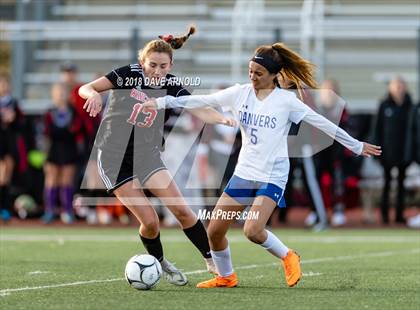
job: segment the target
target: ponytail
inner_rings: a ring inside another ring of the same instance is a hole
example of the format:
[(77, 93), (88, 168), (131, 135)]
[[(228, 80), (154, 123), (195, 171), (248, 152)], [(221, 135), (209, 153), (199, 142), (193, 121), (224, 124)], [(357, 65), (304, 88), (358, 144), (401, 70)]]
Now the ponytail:
[[(278, 72), (284, 79), (288, 79), (291, 83), (288, 88), (296, 88), (298, 91), (301, 98), (304, 96), (303, 91), (303, 87), (317, 88), (317, 84), (314, 77), (314, 65), (289, 48), (283, 43), (276, 43), (270, 46), (261, 46), (256, 49), (255, 55), (266, 56), (274, 61), (279, 65), (280, 71)], [(277, 77), (274, 82), (277, 86), (280, 84)]]
[(188, 33), (184, 35), (179, 37), (175, 37), (172, 35), (159, 35), (160, 40), (155, 40), (148, 42), (142, 50), (139, 50), (138, 57), (140, 62), (144, 62), (146, 58), (149, 54), (153, 52), (164, 53), (168, 54), (172, 62), (173, 56), (173, 49), (178, 49), (182, 47), (184, 43), (188, 40), (191, 35), (195, 33), (197, 27), (190, 26)]
[(314, 65), (310, 62), (305, 59), (282, 43), (276, 43), (272, 45), (272, 49), (278, 53), (282, 66), (280, 73), (283, 77), (285, 77), (291, 81), (297, 89), (301, 98), (303, 98), (303, 87), (306, 86), (312, 88), (317, 88), (317, 84), (314, 75)]
[(160, 35), (159, 38), (168, 43), (172, 48), (173, 49), (177, 49), (181, 48), (191, 35), (195, 33), (196, 29), (196, 27), (194, 26), (190, 26), (188, 33), (186, 35), (178, 37), (174, 37), (171, 35), (165, 35), (167, 36)]

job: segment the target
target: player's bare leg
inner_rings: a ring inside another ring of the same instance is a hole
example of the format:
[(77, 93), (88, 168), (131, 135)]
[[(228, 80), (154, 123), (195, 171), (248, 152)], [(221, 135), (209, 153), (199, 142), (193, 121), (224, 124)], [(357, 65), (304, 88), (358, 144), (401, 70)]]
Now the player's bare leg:
[(139, 233), (142, 241), (149, 254), (155, 256), (160, 262), (163, 270), (164, 276), (169, 283), (180, 286), (187, 284), (188, 281), (185, 275), (164, 258), (162, 245), (160, 240), (159, 225), (159, 219), (155, 210), (146, 197), (140, 187), (140, 184), (138, 180), (134, 180), (126, 183), (114, 191), (114, 193), (121, 202), (130, 210), (140, 223)]
[(156, 196), (160, 198), (164, 205), (172, 212), (179, 222), (184, 232), (189, 239), (201, 253), (205, 261), (207, 269), (210, 273), (216, 274), (217, 272), (213, 261), (211, 257), (209, 244), (207, 234), (204, 227), (195, 214), (188, 206), (179, 189), (168, 170), (160, 170), (154, 174), (145, 182), (145, 186)]
[(144, 186), (154, 194), (155, 196), (160, 198), (163, 203), (174, 215), (177, 219), (181, 225), (182, 229), (188, 228), (192, 226), (197, 222), (197, 218), (193, 211), (188, 207), (186, 202), (176, 184), (173, 180), (168, 170), (160, 170), (152, 175), (145, 183)]
[(287, 285), (291, 287), (295, 286), (301, 278), (300, 258), (294, 250), (289, 249), (271, 232), (265, 229), (267, 222), (277, 205), (275, 201), (268, 197), (264, 196), (257, 196), (250, 210), (254, 214), (258, 214), (257, 219), (247, 219), (244, 226), (244, 233), (249, 240), (260, 245), (272, 254), (280, 259), (284, 269)]
[[(196, 284), (198, 288), (230, 287), (234, 287), (238, 285), (238, 280), (236, 274), (233, 269), (230, 255), (230, 251), (228, 241), (226, 237), (227, 232), (234, 219), (226, 219), (220, 218), (212, 219), (208, 227), (208, 234), (213, 257), (219, 274), (216, 278)], [(218, 202), (214, 210), (213, 209), (214, 214), (218, 214), (218, 210), (223, 211), (220, 214), (227, 212), (239, 212), (243, 211), (244, 207), (224, 192), (218, 201)]]

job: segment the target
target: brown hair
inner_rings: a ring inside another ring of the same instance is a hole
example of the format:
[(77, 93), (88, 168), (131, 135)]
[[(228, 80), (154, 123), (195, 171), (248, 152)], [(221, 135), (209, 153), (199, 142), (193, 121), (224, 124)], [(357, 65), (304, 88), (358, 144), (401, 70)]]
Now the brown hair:
[[(285, 78), (291, 81), (291, 88), (295, 87), (298, 91), (301, 98), (303, 98), (303, 87), (317, 88), (317, 84), (314, 77), (314, 65), (289, 48), (283, 43), (276, 43), (272, 45), (266, 45), (258, 47), (255, 52), (255, 55), (267, 56), (270, 57), (281, 65), (281, 69), (279, 73)], [(279, 83), (276, 76), (274, 83), (279, 86)]]
[(188, 33), (184, 35), (179, 37), (175, 37), (172, 35), (159, 36), (160, 39), (151, 41), (147, 43), (143, 49), (139, 50), (138, 57), (139, 61), (145, 61), (146, 57), (151, 53), (156, 52), (161, 53), (165, 53), (169, 55), (171, 62), (173, 58), (173, 54), (172, 50), (181, 48), (191, 35), (195, 33), (196, 29), (194, 26), (190, 26)]

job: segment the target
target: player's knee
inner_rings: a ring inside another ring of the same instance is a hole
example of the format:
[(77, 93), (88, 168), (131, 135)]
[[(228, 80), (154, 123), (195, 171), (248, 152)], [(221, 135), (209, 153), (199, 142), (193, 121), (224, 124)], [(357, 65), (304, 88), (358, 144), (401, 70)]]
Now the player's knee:
[(57, 176), (51, 175), (47, 175), (45, 178), (45, 187), (55, 187), (59, 185), (59, 183), (56, 177)]
[(157, 236), (159, 232), (159, 221), (155, 219), (149, 219), (147, 220), (142, 222), (141, 229), (140, 227), (142, 235), (145, 234), (149, 236), (154, 235), (152, 236)]
[(225, 235), (223, 231), (214, 226), (209, 226), (207, 231), (208, 237), (210, 241), (212, 244), (216, 244), (218, 242), (223, 239), (224, 235)]
[(253, 242), (257, 242), (258, 240), (258, 236), (260, 233), (262, 229), (259, 227), (255, 225), (245, 225), (244, 228), (244, 234), (249, 240)]
[(192, 221), (196, 221), (196, 220), (194, 217), (193, 219), (194, 215), (187, 207), (183, 208), (180, 208), (172, 211), (173, 214), (181, 224), (183, 227), (185, 223), (187, 225)]

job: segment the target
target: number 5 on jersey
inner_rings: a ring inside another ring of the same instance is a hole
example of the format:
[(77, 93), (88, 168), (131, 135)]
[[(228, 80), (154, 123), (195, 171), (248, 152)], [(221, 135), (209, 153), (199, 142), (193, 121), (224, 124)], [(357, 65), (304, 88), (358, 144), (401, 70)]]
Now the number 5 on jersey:
[[(153, 108), (147, 107), (145, 109), (141, 103), (137, 103), (133, 106), (133, 110), (130, 117), (127, 121), (129, 123), (133, 125), (135, 125), (142, 128), (146, 127), (150, 127), (152, 126), (157, 114), (157, 110)], [(137, 117), (140, 112), (146, 116), (143, 122), (137, 122)]]
[(257, 144), (257, 140), (258, 140), (256, 135), (257, 131), (257, 129), (255, 128), (251, 128), (251, 143), (256, 144)]

